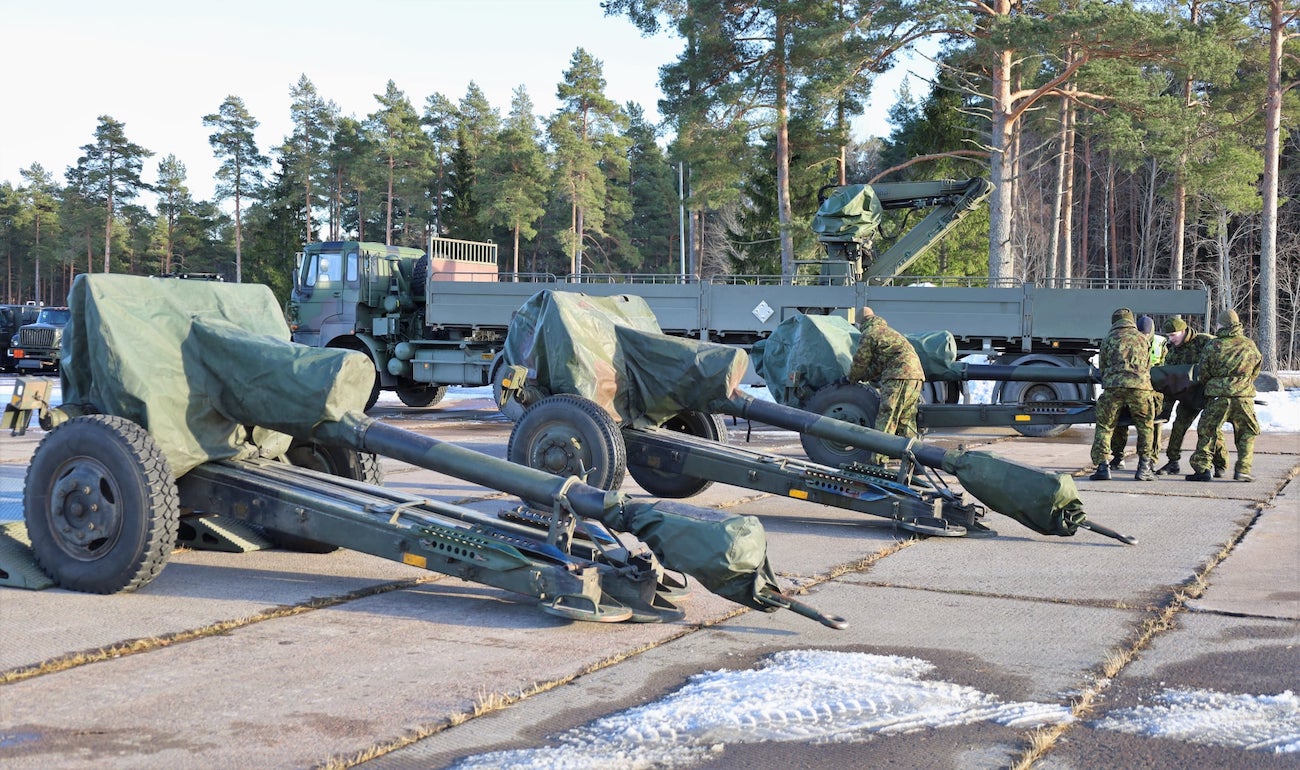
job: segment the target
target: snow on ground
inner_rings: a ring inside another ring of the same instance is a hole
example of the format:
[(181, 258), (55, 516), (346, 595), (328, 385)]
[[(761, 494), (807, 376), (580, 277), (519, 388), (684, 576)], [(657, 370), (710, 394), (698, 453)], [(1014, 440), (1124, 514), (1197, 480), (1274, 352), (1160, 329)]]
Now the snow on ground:
[[(711, 671), (691, 677), (681, 689), (656, 701), (607, 716), (558, 735), (553, 745), (470, 756), (452, 766), (453, 770), (633, 770), (650, 767), (685, 767), (708, 759), (725, 744), (772, 742), (852, 743), (870, 741), (873, 737), (989, 721), (1021, 729), (1073, 720), (1066, 706), (1030, 702), (1008, 703), (969, 687), (922, 678), (935, 667), (918, 658), (813, 650), (778, 652), (753, 669)], [(1095, 728), (1229, 747), (1285, 753), (1300, 752), (1300, 700), (1290, 691), (1275, 695), (1238, 695), (1199, 690), (1168, 690), (1155, 698), (1159, 705), (1124, 709), (1090, 725)]]
[(1156, 705), (1145, 705), (1119, 710), (1093, 724), (1096, 728), (1178, 740), (1200, 744), (1269, 751), (1279, 754), (1300, 752), (1300, 697), (1288, 690), (1276, 695), (1251, 695), (1229, 694), (1206, 690), (1168, 689), (1153, 697)]
[(693, 676), (681, 689), (657, 701), (610, 715), (557, 736), (557, 745), (472, 756), (452, 766), (456, 770), (589, 770), (610, 770), (655, 767), (682, 767), (706, 759), (722, 744), (796, 741), (820, 743), (866, 742), (876, 735), (898, 734), (989, 721), (1022, 729), (1072, 720), (1068, 708), (1054, 703), (1006, 702), (970, 687), (922, 678), (935, 667), (917, 658), (815, 650), (777, 652), (755, 669), (714, 671)]

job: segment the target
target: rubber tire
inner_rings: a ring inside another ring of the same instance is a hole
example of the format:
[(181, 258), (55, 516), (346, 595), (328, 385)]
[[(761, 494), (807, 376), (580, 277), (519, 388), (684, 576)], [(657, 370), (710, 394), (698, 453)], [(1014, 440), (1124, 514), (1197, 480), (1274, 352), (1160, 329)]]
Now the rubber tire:
[[(1059, 401), (1082, 400), (1087, 396), (1080, 391), (1084, 386), (1072, 383), (1020, 382), (1004, 382), (995, 392), (995, 402), (1005, 404), (1019, 404), (1036, 401)], [(1037, 438), (1056, 436), (1073, 427), (1067, 423), (1060, 425), (1013, 425), (1014, 430), (1024, 436)], [(1008, 360), (1006, 356), (998, 360), (998, 364), (1021, 365), (1031, 364), (1040, 366), (1057, 365), (1060, 359), (1032, 355), (1019, 357)]]
[(396, 393), (399, 399), (404, 405), (414, 408), (426, 408), (437, 404), (442, 401), (449, 389), (448, 385), (425, 385), (406, 388), (397, 388)]
[[(295, 466), (377, 486), (383, 485), (383, 477), (378, 456), (353, 449), (295, 440), (286, 454), (286, 459)], [(267, 535), (278, 548), (295, 552), (317, 554), (326, 554), (339, 550), (337, 545), (267, 529)]]
[[(823, 416), (874, 429), (879, 409), (879, 395), (873, 387), (853, 383), (842, 383), (824, 387), (816, 392), (808, 401), (805, 410)], [(871, 464), (878, 453), (861, 447), (842, 445), (806, 434), (801, 434), (800, 439), (806, 455), (814, 462), (834, 468), (851, 463)]]
[(430, 256), (426, 253), (414, 262), (410, 278), (410, 290), (413, 298), (417, 305), (421, 305), (425, 302), (424, 298), (430, 266)]
[[(580, 476), (586, 470), (585, 483), (605, 490), (617, 490), (623, 483), (627, 471), (626, 448), (620, 431), (613, 418), (593, 401), (572, 394), (558, 394), (544, 398), (528, 408), (512, 430), (507, 449), (507, 457), (512, 462), (563, 476)], [(577, 447), (572, 446), (572, 440), (577, 440)]]
[[(92, 593), (107, 594), (134, 591), (154, 579), (165, 566), (175, 545), (179, 523), (179, 493), (166, 456), (144, 428), (129, 420), (111, 415), (78, 416), (48, 433), (35, 450), (24, 483), (24, 517), (36, 561), (47, 574), (65, 589)], [(104, 535), (78, 542), (74, 534), (90, 530)]]
[[(691, 497), (703, 491), (712, 485), (714, 481), (679, 473), (672, 473), (636, 464), (628, 464), (628, 473), (648, 493), (657, 497), (679, 499)], [(722, 443), (729, 443), (729, 437), (724, 418), (716, 414), (694, 410), (688, 410), (678, 414), (663, 424), (662, 428)]]

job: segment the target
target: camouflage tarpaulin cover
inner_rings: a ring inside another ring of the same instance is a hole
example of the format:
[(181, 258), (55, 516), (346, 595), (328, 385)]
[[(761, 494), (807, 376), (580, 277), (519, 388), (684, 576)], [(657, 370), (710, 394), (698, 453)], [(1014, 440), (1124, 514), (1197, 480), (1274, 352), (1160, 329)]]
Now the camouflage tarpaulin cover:
[(794, 314), (780, 323), (767, 338), (756, 343), (751, 350), (755, 371), (764, 381), (774, 399), (783, 405), (797, 407), (806, 402), (819, 389), (846, 378), (861, 332), (841, 316)]
[(812, 230), (821, 241), (852, 241), (860, 243), (868, 243), (875, 234), (881, 221), (883, 210), (878, 198), (870, 186), (859, 184), (840, 187), (823, 202), (813, 219)]
[[(373, 367), (363, 354), (310, 348), (289, 342), (290, 332), (272, 292), (266, 286), (117, 275), (78, 275), (69, 297), (72, 314), (61, 352), (61, 373), (64, 404), (89, 404), (99, 411), (129, 419), (146, 428), (167, 457), (174, 474), (179, 477), (201, 463), (213, 460), (284, 454), (291, 440), (287, 434), (306, 435), (319, 421), (335, 419), (349, 411), (362, 412), (373, 383)], [(248, 428), (252, 424), (284, 432)]]
[[(795, 314), (780, 323), (767, 339), (753, 346), (755, 372), (766, 382), (774, 400), (787, 406), (800, 407), (818, 390), (841, 380), (847, 376), (861, 334), (858, 329), (841, 316)], [(949, 331), (933, 331), (906, 335), (919, 357), (928, 380), (961, 381), (961, 367), (956, 361), (956, 342)]]
[(945, 454), (943, 468), (957, 476), (963, 488), (993, 510), (1013, 518), (1025, 526), (1045, 535), (1072, 536), (1086, 517), (1072, 476), (1061, 473), (1056, 474), (980, 451), (950, 451)]
[(595, 402), (622, 424), (658, 425), (684, 410), (711, 411), (711, 405), (729, 399), (748, 367), (748, 357), (743, 350), (722, 345), (664, 336), (644, 299), (630, 295), (595, 297), (572, 292), (542, 291), (530, 298), (513, 317), (504, 348), (505, 363), (526, 366), (538, 387), (552, 394), (565, 393), (582, 396)]

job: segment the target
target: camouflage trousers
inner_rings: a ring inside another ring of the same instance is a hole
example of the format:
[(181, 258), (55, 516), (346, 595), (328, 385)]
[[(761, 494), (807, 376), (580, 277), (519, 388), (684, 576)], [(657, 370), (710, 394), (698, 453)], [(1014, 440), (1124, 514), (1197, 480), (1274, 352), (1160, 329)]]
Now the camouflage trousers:
[[(1192, 423), (1202, 410), (1199, 406), (1182, 401), (1178, 401), (1176, 407), (1165, 454), (1170, 461), (1178, 461), (1181, 457), (1183, 440)], [(1221, 434), (1216, 436), (1212, 453), (1213, 466), (1217, 468), (1226, 468), (1228, 463), (1228, 454)]]
[(1237, 456), (1234, 471), (1248, 474), (1252, 471), (1254, 442), (1260, 431), (1259, 424), (1254, 412), (1253, 397), (1235, 397), (1217, 396), (1210, 399), (1201, 415), (1197, 432), (1197, 447), (1191, 458), (1191, 465), (1194, 471), (1208, 470), (1211, 466), (1211, 455), (1216, 438), (1222, 445), (1221, 428), (1225, 420), (1233, 425)]
[(1155, 460), (1154, 424), (1155, 414), (1153, 391), (1133, 388), (1111, 388), (1103, 390), (1096, 403), (1096, 422), (1091, 454), (1092, 465), (1108, 463), (1112, 456), (1111, 443), (1121, 410), (1127, 407), (1137, 433), (1137, 452), (1140, 459)]
[[(1124, 458), (1129, 431), (1128, 425), (1117, 425), (1112, 435), (1111, 446), (1112, 458)], [(1152, 437), (1152, 460), (1159, 456), (1160, 425), (1157, 421), (1154, 426)], [(1163, 408), (1164, 394), (1154, 391), (1153, 414), (1159, 416)]]
[[(917, 380), (882, 380), (879, 391), (880, 400), (875, 425), (876, 430), (887, 434), (909, 437), (919, 436), (917, 425), (917, 409), (920, 398), (923, 381)], [(877, 454), (876, 462), (883, 462), (883, 458)]]

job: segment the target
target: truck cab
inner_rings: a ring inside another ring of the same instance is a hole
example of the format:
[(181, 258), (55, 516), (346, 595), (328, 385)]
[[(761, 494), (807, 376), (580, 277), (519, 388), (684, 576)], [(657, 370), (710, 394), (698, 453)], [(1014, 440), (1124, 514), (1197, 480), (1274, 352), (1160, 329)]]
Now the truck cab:
[(40, 309), (35, 322), (22, 326), (13, 338), (9, 353), (17, 370), (29, 372), (57, 371), (64, 328), (70, 320), (70, 309), (66, 307), (45, 307)]
[(10, 352), (10, 348), (14, 342), (19, 329), (23, 326), (36, 322), (40, 307), (33, 303), (22, 305), (18, 304), (6, 305), (0, 305), (0, 367), (0, 371), (8, 371), (14, 368), (15, 362)]

